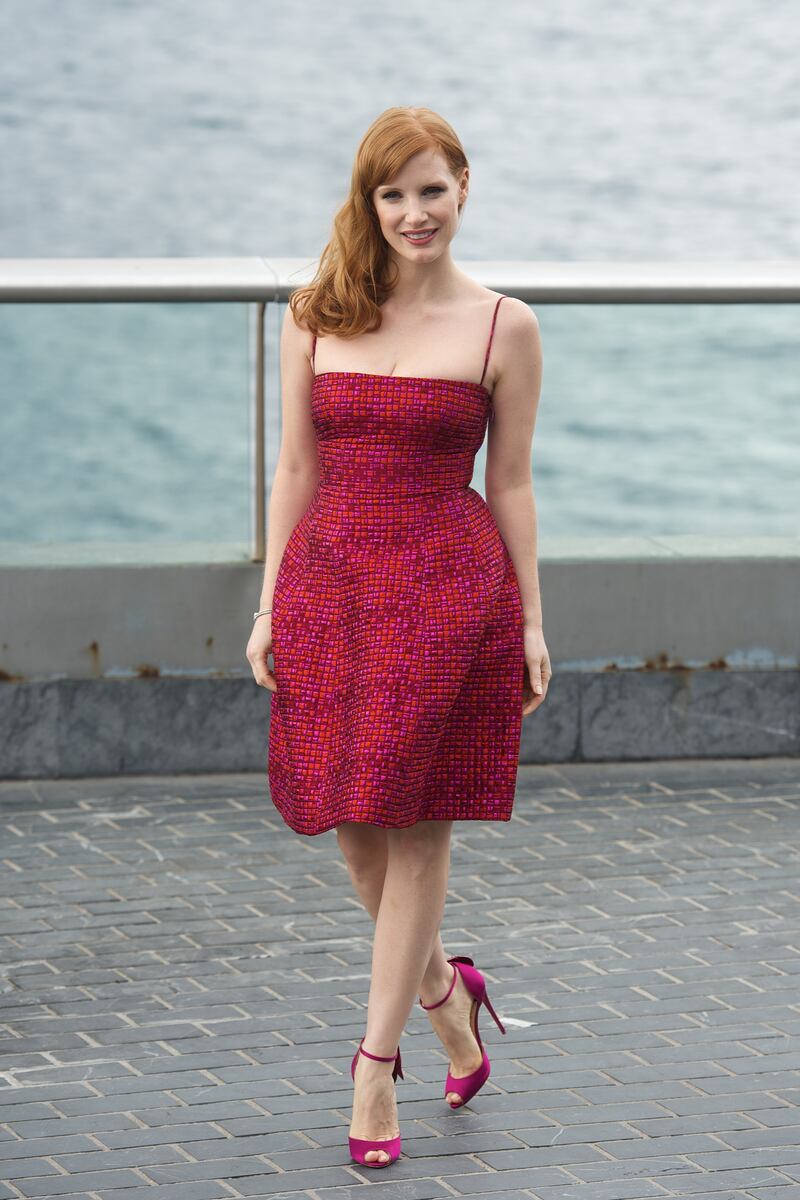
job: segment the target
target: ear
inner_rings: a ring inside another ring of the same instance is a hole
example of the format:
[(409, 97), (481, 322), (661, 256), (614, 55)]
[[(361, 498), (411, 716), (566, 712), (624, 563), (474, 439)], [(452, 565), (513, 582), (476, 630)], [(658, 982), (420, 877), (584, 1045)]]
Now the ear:
[(460, 211), (467, 198), (468, 194), (469, 173), (468, 168), (465, 167), (459, 183), (459, 202), (458, 207)]

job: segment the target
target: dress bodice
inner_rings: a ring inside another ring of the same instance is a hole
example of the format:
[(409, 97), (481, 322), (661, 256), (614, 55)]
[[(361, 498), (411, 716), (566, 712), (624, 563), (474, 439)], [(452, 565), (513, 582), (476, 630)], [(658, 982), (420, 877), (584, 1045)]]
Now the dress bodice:
[(484, 439), (491, 408), (491, 396), (483, 384), (453, 379), (391, 376), (336, 371), (318, 374), (313, 381), (311, 413), (317, 438), (321, 488), (345, 488), (352, 494), (377, 491), (401, 496), (468, 487), (473, 473), (475, 456)]

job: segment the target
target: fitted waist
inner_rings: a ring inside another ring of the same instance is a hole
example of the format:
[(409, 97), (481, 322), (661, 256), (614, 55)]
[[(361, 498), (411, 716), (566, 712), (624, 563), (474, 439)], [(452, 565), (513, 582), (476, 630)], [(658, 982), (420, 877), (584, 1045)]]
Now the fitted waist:
[(435, 456), (429, 452), (424, 455), (418, 454), (411, 448), (402, 453), (396, 447), (388, 448), (373, 448), (369, 455), (340, 452), (319, 454), (319, 482), (321, 487), (348, 491), (352, 494), (405, 496), (419, 494), (430, 494), (468, 487), (473, 476), (474, 455), (446, 453)]
[(412, 481), (400, 482), (393, 481), (381, 484), (348, 479), (335, 482), (320, 481), (317, 492), (322, 497), (328, 496), (333, 499), (357, 501), (359, 497), (374, 504), (375, 498), (384, 499), (387, 503), (412, 501), (416, 497), (421, 499), (440, 496), (445, 497), (454, 493), (462, 493), (470, 488), (470, 481), (454, 483), (420, 483)]
[(425, 538), (436, 530), (444, 530), (453, 524), (462, 525), (469, 507), (469, 496), (478, 496), (469, 485), (454, 484), (414, 490), (370, 487), (358, 489), (349, 485), (319, 484), (310, 507), (309, 516), (314, 538), (319, 542), (340, 547), (349, 543)]

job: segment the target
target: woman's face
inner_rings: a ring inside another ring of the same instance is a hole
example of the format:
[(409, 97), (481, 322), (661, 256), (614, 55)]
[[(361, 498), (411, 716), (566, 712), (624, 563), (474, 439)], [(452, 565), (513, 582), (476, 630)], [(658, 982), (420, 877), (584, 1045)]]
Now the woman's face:
[[(467, 194), (468, 168), (464, 168), (460, 181), (454, 178), (441, 151), (431, 149), (419, 152), (410, 158), (395, 178), (380, 185), (373, 192), (373, 201), (383, 235), (391, 248), (397, 255), (409, 261), (432, 261), (443, 252), (457, 232), (459, 217), (459, 204), (463, 204)], [(423, 234), (417, 238), (411, 237), (413, 233)]]

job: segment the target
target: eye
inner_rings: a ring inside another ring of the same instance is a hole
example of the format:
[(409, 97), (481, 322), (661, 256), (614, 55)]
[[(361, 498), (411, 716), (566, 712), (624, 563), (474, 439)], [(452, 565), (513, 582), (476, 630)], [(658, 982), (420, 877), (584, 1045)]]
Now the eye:
[[(440, 186), (433, 186), (433, 185), (423, 190), (426, 192), (443, 192), (444, 188)], [(386, 200), (390, 199), (399, 194), (397, 191), (391, 191), (383, 194), (382, 199)]]

